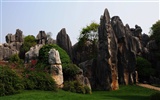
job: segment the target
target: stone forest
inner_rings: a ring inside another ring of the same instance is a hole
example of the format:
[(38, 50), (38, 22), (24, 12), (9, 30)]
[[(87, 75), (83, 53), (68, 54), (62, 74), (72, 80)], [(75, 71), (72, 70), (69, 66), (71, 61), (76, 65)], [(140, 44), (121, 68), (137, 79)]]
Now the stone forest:
[[(0, 66), (2, 72), (0, 75), (0, 94), (1, 96), (13, 94), (20, 90), (30, 90), (34, 89), (45, 90), (51, 90), (62, 89), (68, 91), (87, 94), (87, 93), (91, 94), (93, 90), (94, 91), (106, 91), (119, 90), (121, 85), (133, 85), (141, 83), (154, 84), (160, 84), (160, 62), (159, 58), (160, 50), (159, 41), (154, 37), (146, 34), (142, 34), (142, 30), (140, 26), (136, 25), (132, 29), (127, 23), (125, 26), (119, 16), (110, 17), (108, 9), (104, 9), (104, 13), (100, 18), (100, 22), (97, 26), (95, 30), (91, 30), (98, 36), (94, 39), (89, 39), (87, 34), (91, 31), (82, 32), (78, 42), (73, 45), (64, 27), (58, 33), (56, 39), (53, 39), (46, 34), (45, 31), (39, 31), (36, 37), (31, 35), (24, 37), (23, 32), (19, 29), (17, 29), (15, 34), (10, 33), (5, 37), (7, 42), (0, 45)], [(7, 72), (9, 77), (14, 77), (14, 80), (7, 78), (13, 82), (5, 80)], [(7, 65), (10, 69), (4, 69)]]

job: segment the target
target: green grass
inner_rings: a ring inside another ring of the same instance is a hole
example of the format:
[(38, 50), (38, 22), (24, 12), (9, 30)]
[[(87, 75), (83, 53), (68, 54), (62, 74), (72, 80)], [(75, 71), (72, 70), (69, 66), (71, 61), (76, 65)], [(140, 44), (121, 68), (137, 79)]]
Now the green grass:
[(68, 92), (61, 90), (57, 91), (59, 92), (43, 91), (33, 90), (23, 91), (22, 93), (13, 95), (0, 97), (0, 100), (149, 100), (149, 96), (153, 93), (158, 92), (153, 90), (152, 90), (137, 86), (133, 85), (135, 86), (121, 86), (119, 90), (115, 91), (95, 91), (91, 94), (80, 94)]

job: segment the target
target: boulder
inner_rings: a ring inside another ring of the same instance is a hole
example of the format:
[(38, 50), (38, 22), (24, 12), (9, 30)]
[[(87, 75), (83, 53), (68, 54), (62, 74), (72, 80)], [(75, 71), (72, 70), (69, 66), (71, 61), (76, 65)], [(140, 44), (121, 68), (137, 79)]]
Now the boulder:
[(15, 42), (15, 35), (9, 34), (7, 34), (6, 37), (6, 42), (8, 43)]
[(39, 32), (36, 38), (37, 40), (37, 44), (44, 44), (42, 45), (46, 44), (47, 40), (47, 36), (45, 32), (46, 31), (39, 31)]
[(56, 44), (66, 51), (72, 60), (72, 44), (68, 35), (66, 32), (66, 29), (64, 28), (62, 29), (61, 30), (58, 34), (56, 40)]
[(23, 42), (23, 32), (19, 29), (17, 29), (15, 35), (15, 42)]
[(76, 75), (76, 80), (81, 84), (84, 86), (90, 87), (89, 88), (90, 90), (90, 94), (92, 90), (91, 87), (90, 82), (87, 77), (86, 78), (83, 74), (83, 70), (79, 68), (79, 70), (77, 74)]
[(52, 49), (48, 52), (49, 54), (48, 60), (50, 65), (51, 65), (51, 70), (50, 70), (52, 77), (55, 81), (57, 83), (58, 87), (62, 88), (63, 86), (63, 75), (61, 62), (58, 50), (55, 50), (54, 48)]
[(32, 60), (34, 60), (38, 58), (39, 56), (39, 51), (42, 47), (44, 45), (40, 44), (38, 44), (33, 47), (31, 47), (29, 51), (25, 53), (25, 63), (28, 63)]

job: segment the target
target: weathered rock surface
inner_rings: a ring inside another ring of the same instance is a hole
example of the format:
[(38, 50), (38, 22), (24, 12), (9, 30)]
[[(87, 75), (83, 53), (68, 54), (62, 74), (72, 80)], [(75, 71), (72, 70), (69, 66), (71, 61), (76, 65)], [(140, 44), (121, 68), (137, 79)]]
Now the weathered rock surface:
[(45, 32), (46, 31), (39, 31), (39, 32), (36, 38), (37, 40), (37, 44), (44, 44), (42, 45), (46, 44), (47, 40), (47, 36)]
[(32, 60), (34, 60), (38, 58), (39, 56), (39, 50), (42, 48), (43, 44), (38, 44), (33, 47), (31, 47), (29, 51), (25, 53), (25, 63), (28, 63)]
[(81, 84), (84, 86), (85, 86), (89, 87), (90, 91), (90, 94), (92, 89), (91, 87), (90, 80), (89, 82), (88, 77), (85, 77), (83, 73), (83, 70), (79, 68), (79, 70), (76, 75), (76, 80)]
[(49, 52), (49, 55), (48, 60), (50, 65), (51, 63), (51, 72), (50, 70), (52, 77), (60, 88), (64, 87), (63, 86), (63, 75), (61, 62), (60, 58), (59, 53), (57, 50), (53, 49), (52, 48)]
[(23, 36), (23, 32), (21, 30), (17, 29), (15, 34), (14, 35), (10, 33), (6, 35), (6, 42), (8, 43), (1, 44), (0, 47), (0, 60), (8, 60), (9, 59), (11, 55), (16, 54), (18, 54), (23, 41), (22, 34)]
[(104, 14), (101, 18), (100, 25), (98, 30), (99, 38), (99, 44), (97, 62), (96, 75), (95, 79), (97, 83), (97, 88), (101, 90), (115, 90), (119, 88), (118, 81), (117, 63), (117, 53), (118, 49), (117, 44), (117, 40), (116, 40), (114, 32), (111, 25), (109, 11), (108, 13), (108, 9), (105, 9)]
[(72, 59), (72, 45), (69, 37), (67, 33), (66, 34), (66, 29), (65, 28), (61, 29), (61, 30), (58, 34), (56, 40), (57, 45), (58, 45), (67, 52), (71, 59)]
[(17, 29), (15, 35), (15, 42), (23, 42), (23, 32), (19, 29)]
[(72, 60), (75, 64), (79, 65), (78, 64), (86, 61), (89, 60), (93, 59), (96, 55), (93, 54), (96, 54), (98, 48), (97, 44), (98, 43), (94, 44), (90, 41), (86, 41), (85, 45), (82, 46), (84, 47), (80, 47), (78, 43), (77, 43), (72, 47), (73, 49), (72, 48), (73, 56)]

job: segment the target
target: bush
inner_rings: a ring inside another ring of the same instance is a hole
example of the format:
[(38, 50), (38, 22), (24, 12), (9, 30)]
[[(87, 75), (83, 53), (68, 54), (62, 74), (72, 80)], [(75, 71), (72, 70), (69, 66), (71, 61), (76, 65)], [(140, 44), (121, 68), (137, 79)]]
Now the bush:
[(70, 57), (68, 55), (65, 50), (64, 50), (57, 45), (55, 44), (48, 44), (46, 45), (45, 45), (40, 49), (39, 54), (39, 62), (47, 64), (49, 64), (48, 61), (48, 53), (50, 50), (50, 49), (54, 48), (59, 51), (60, 57), (62, 64), (72, 63), (71, 62)]
[(150, 100), (160, 100), (160, 92), (156, 92), (158, 93), (155, 93), (150, 96)]
[(77, 65), (73, 64), (62, 64), (63, 72), (64, 80), (68, 81), (69, 80), (74, 80), (75, 77), (79, 70), (79, 66), (78, 68)]
[(141, 79), (144, 78), (150, 78), (148, 77), (154, 75), (155, 72), (151, 65), (151, 63), (145, 59), (141, 57), (138, 57), (136, 58), (137, 64), (136, 66), (138, 71), (138, 75)]
[(22, 80), (17, 74), (17, 73), (6, 66), (4, 67), (0, 66), (0, 96), (9, 95), (17, 93), (24, 89), (24, 84), (23, 86)]
[(35, 45), (36, 45), (36, 39), (33, 35), (29, 35), (25, 37), (24, 40), (24, 41), (20, 49), (19, 55), (21, 59), (24, 59), (25, 57), (25, 53), (31, 49), (29, 48)]
[(89, 87), (88, 86), (84, 86), (77, 81), (65, 81), (64, 84), (63, 90), (77, 93), (87, 94), (91, 94), (92, 93), (88, 91), (91, 91)]
[(24, 83), (25, 89), (29, 89), (30, 90), (34, 89), (41, 90), (45, 90), (54, 91), (52, 90), (56, 91), (57, 90), (57, 86), (54, 80), (55, 79), (51, 79), (53, 78), (47, 73), (35, 71), (29, 71), (31, 72), (28, 71), (24, 72), (24, 76), (23, 74), (24, 79)]
[(19, 58), (18, 54), (14, 54), (10, 56), (9, 61), (10, 62), (15, 63), (19, 63), (20, 62), (20, 58)]

